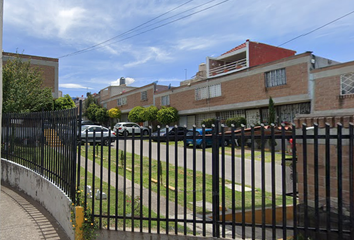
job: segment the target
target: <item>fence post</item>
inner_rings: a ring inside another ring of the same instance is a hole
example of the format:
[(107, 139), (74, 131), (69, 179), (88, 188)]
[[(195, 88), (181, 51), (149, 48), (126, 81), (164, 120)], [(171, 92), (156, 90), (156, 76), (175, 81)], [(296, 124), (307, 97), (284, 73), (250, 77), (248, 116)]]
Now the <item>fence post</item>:
[(219, 130), (218, 131), (219, 121), (217, 120), (216, 119), (213, 133), (212, 156), (212, 172), (213, 176), (212, 181), (213, 181), (212, 186), (212, 190), (213, 194), (212, 197), (213, 219), (213, 237), (217, 237), (218, 238), (220, 237), (220, 233), (219, 220), (220, 216), (219, 211), (220, 211), (219, 206), (219, 157), (219, 140), (218, 136)]
[(10, 115), (8, 112), (7, 117), (7, 125), (6, 130), (7, 128), (6, 139), (6, 145), (5, 143), (6, 149), (6, 159), (9, 160), (9, 150), (10, 146), (9, 141), (9, 135), (10, 119)]
[[(74, 149), (78, 151), (77, 156), (78, 167), (77, 168), (77, 181), (76, 185), (77, 185), (77, 189), (80, 189), (80, 181), (81, 155), (81, 130), (82, 112), (82, 100), (80, 100), (79, 103), (79, 110), (78, 123), (77, 125), (77, 120), (74, 124), (75, 127), (74, 128), (75, 140), (76, 138)], [(74, 187), (75, 185), (75, 176), (73, 179), (72, 187)], [(85, 195), (86, 193), (86, 186), (84, 186), (85, 190)], [(76, 151), (74, 155), (75, 157), (76, 155)], [(74, 172), (76, 172), (75, 169)], [(75, 191), (75, 189), (72, 190)]]
[(45, 144), (44, 135), (44, 115), (45, 113), (43, 108), (42, 107), (41, 118), (41, 126), (42, 124), (41, 129), (42, 130), (41, 133), (42, 133), (41, 136), (41, 171), (40, 169), (41, 175), (43, 175), (44, 169), (44, 142)]

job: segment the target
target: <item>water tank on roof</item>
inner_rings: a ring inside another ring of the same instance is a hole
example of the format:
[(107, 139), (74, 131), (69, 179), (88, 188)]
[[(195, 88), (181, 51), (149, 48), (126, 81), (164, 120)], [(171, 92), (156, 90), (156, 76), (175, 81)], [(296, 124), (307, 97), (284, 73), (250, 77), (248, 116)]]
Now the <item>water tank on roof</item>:
[(119, 85), (124, 85), (125, 83), (125, 79), (126, 78), (122, 77), (121, 76)]

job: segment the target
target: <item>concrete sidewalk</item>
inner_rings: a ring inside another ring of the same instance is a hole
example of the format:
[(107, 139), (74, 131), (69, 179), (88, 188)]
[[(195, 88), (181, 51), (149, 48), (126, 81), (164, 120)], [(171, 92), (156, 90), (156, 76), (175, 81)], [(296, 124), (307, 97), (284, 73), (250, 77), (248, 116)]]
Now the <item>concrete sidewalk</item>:
[(23, 239), (33, 240), (44, 239), (69, 239), (69, 238), (61, 227), (50, 213), (40, 204), (25, 194), (17, 191), (7, 186), (1, 185), (0, 202), (0, 239), (12, 240)]

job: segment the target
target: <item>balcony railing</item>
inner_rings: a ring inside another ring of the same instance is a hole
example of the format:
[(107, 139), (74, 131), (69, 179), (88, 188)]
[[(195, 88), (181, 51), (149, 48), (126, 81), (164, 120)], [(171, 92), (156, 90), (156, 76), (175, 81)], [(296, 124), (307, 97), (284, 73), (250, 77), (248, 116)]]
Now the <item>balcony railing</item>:
[(232, 62), (227, 63), (223, 65), (216, 67), (210, 68), (210, 76), (214, 76), (225, 73), (238, 71), (247, 67), (247, 63), (246, 58)]

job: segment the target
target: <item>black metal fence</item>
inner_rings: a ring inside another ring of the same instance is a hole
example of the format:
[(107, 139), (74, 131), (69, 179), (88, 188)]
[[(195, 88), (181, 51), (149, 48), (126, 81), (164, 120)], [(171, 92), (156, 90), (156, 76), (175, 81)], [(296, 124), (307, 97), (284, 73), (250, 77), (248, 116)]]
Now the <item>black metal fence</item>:
[[(77, 109), (63, 111), (22, 114), (4, 114), (2, 121), (2, 148), (1, 157), (11, 160), (32, 169), (55, 183), (75, 201), (75, 187), (84, 189), (84, 196), (81, 200), (86, 208), (90, 208), (94, 218), (102, 229), (168, 234), (203, 236), (240, 239), (354, 239), (354, 200), (353, 169), (354, 129), (352, 124), (344, 128), (341, 124), (335, 127), (302, 126), (299, 130), (293, 126), (271, 127), (263, 126), (239, 129), (219, 127), (186, 130), (184, 136), (159, 134), (152, 136), (151, 129), (147, 136), (137, 133), (127, 136), (116, 135), (109, 139), (108, 146), (104, 146), (107, 142), (102, 140), (112, 133), (102, 133), (77, 132)], [(77, 137), (81, 137), (86, 143), (91, 137), (92, 143), (78, 144)]]
[(277, 128), (260, 126), (241, 130), (213, 127), (211, 134), (204, 127), (198, 135), (199, 129), (194, 128), (192, 132), (183, 136), (165, 136), (154, 137), (137, 133), (127, 136), (116, 135), (108, 146), (98, 145), (94, 139), (92, 144), (81, 145), (81, 186), (85, 186), (84, 206), (90, 208), (101, 229), (108, 229), (166, 234), (174, 234), (244, 239), (354, 239), (353, 176), (353, 126), (344, 130), (340, 125), (334, 129), (321, 129), (317, 126), (295, 130), (294, 126)]
[(78, 109), (70, 109), (68, 110), (32, 113), (12, 114), (3, 114), (2, 118), (1, 157), (12, 161), (27, 167), (47, 178), (63, 190), (69, 196), (74, 200), (75, 194), (75, 188), (77, 141), (77, 119)]

